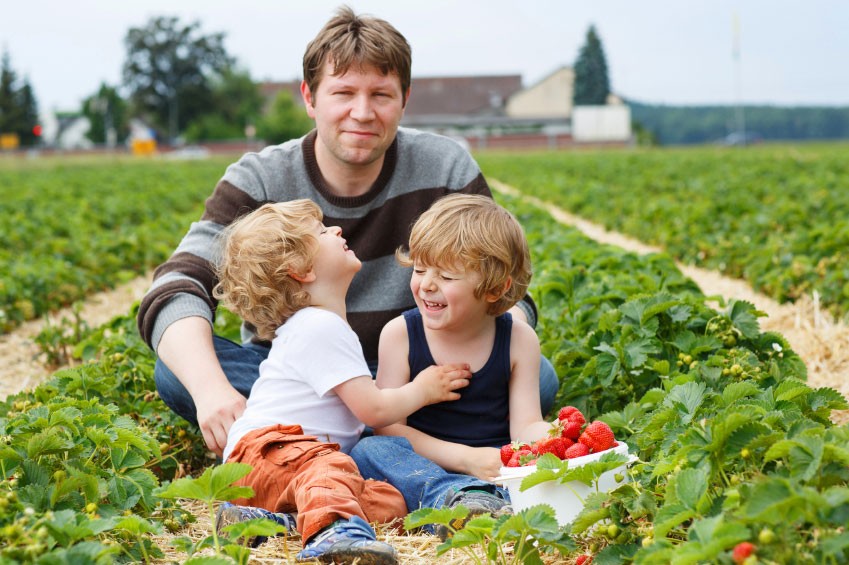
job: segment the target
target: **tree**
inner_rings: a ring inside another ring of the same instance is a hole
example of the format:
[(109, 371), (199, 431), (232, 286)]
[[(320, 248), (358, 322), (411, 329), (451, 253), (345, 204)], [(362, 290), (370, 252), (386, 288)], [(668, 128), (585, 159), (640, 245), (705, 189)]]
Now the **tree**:
[(263, 98), (256, 83), (252, 80), (248, 71), (231, 69), (226, 71), (212, 83), (212, 111), (196, 118), (187, 128), (185, 134), (188, 141), (235, 139), (244, 137), (246, 126), (256, 124), (262, 112)]
[(277, 94), (268, 112), (259, 122), (257, 132), (259, 137), (269, 143), (279, 143), (299, 137), (312, 129), (313, 123), (306, 113), (304, 108), (296, 104), (290, 92), (283, 90)]
[(610, 88), (607, 65), (602, 45), (593, 25), (587, 31), (585, 43), (581, 48), (574, 66), (575, 77), (574, 88), (574, 105), (602, 105), (606, 103)]
[(82, 114), (89, 120), (91, 127), (86, 135), (93, 143), (111, 145), (123, 142), (129, 134), (127, 103), (119, 94), (115, 88), (102, 83), (98, 91), (84, 100), (82, 106)]
[(167, 131), (172, 142), (186, 125), (199, 116), (210, 111), (212, 104), (212, 94), (210, 80), (229, 69), (233, 62), (223, 46), (224, 33), (205, 35), (199, 33), (200, 25), (197, 21), (181, 27), (176, 17), (157, 17), (151, 19), (144, 28), (130, 28), (125, 38), (127, 57), (123, 67), (124, 82), (130, 93), (130, 98), (139, 110), (148, 113), (152, 122), (163, 131)]
[(37, 135), (33, 132), (38, 123), (38, 112), (36, 100), (29, 82), (25, 79), (21, 85), (15, 72), (12, 68), (9, 53), (4, 51), (0, 65), (0, 133), (16, 134), (22, 145), (33, 145), (37, 140)]

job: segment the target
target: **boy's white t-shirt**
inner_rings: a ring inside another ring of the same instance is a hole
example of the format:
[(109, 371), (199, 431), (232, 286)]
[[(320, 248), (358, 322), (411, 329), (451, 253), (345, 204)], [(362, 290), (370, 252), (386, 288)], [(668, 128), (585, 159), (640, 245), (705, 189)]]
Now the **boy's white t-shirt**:
[(239, 440), (250, 431), (277, 424), (299, 424), (307, 435), (315, 435), (321, 440), (340, 444), (342, 451), (348, 453), (360, 436), (364, 426), (332, 389), (338, 385), (356, 377), (371, 375), (357, 336), (346, 322), (334, 313), (316, 307), (307, 307), (297, 312), (276, 330), (268, 358), (259, 365), (259, 377), (253, 386), (243, 415), (234, 422), (229, 432), (223, 456), (225, 462)]

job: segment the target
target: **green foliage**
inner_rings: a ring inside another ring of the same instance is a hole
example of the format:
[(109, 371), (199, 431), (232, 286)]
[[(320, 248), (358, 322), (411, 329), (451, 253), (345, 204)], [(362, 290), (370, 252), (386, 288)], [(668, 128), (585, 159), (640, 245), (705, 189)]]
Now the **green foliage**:
[(585, 43), (581, 48), (577, 59), (573, 66), (575, 75), (573, 100), (575, 105), (605, 105), (610, 91), (610, 86), (606, 59), (601, 41), (594, 26), (591, 25), (586, 34)]
[(131, 99), (137, 110), (144, 111), (161, 131), (168, 131), (168, 138), (173, 140), (191, 121), (213, 109), (211, 78), (228, 70), (233, 62), (224, 48), (224, 33), (201, 34), (199, 21), (182, 26), (177, 17), (152, 17), (144, 27), (130, 29), (125, 37), (126, 57), (123, 67), (124, 84), (129, 90)]
[[(404, 527), (409, 530), (431, 524), (447, 526), (452, 535), (437, 548), (437, 557), (452, 549), (459, 550), (474, 563), (508, 563), (543, 564), (542, 555), (554, 552), (567, 553), (576, 549), (575, 544), (558, 524), (554, 514), (554, 509), (546, 505), (536, 506), (512, 515), (505, 515), (495, 518), (488, 514), (477, 516), (469, 520), (459, 531), (453, 525), (467, 517), (469, 509), (461, 505), (453, 508), (424, 508), (413, 512), (405, 518)], [(512, 551), (508, 552), (504, 545), (512, 543)]]
[(102, 82), (99, 90), (84, 100), (82, 106), (82, 114), (90, 121), (90, 128), (86, 135), (93, 143), (102, 145), (111, 142), (118, 144), (125, 142), (129, 134), (129, 117), (126, 102), (115, 89)]
[(283, 90), (277, 94), (268, 112), (263, 116), (258, 125), (257, 132), (258, 136), (270, 144), (276, 144), (302, 136), (313, 128), (313, 122), (307, 115), (304, 108), (295, 103), (290, 92)]
[(203, 202), (224, 170), (226, 160), (212, 160), (201, 162), (143, 162), (123, 160), (100, 165), (51, 162), (42, 166), (0, 167), (0, 185), (4, 194), (0, 200), (0, 269), (4, 274), (0, 282), (0, 335), (21, 323), (72, 303), (93, 292), (106, 289), (142, 274), (165, 260), (175, 248), (188, 224), (201, 216)]
[[(666, 145), (709, 143), (720, 141), (737, 128), (735, 116), (736, 108), (732, 106), (675, 106), (646, 104), (628, 100), (632, 118), (647, 132), (656, 138), (659, 143)], [(743, 106), (747, 131), (756, 133), (765, 140), (844, 140), (849, 138), (849, 107), (810, 107)]]
[(186, 129), (185, 136), (188, 141), (221, 140), (240, 139), (245, 138), (245, 127), (256, 123), (262, 111), (263, 99), (258, 87), (251, 78), (249, 72), (230, 69), (224, 71), (221, 76), (212, 81), (212, 107), (210, 111), (192, 121)]
[(713, 149), (633, 152), (543, 153), (510, 155), (484, 154), (478, 158), (486, 174), (613, 230), (664, 248), (677, 260), (748, 280), (755, 289), (785, 303), (818, 292), (824, 306), (840, 317), (849, 311), (849, 271), (843, 270), (849, 248), (849, 193), (844, 188), (849, 178), (845, 145), (799, 147), (764, 146), (742, 151)]

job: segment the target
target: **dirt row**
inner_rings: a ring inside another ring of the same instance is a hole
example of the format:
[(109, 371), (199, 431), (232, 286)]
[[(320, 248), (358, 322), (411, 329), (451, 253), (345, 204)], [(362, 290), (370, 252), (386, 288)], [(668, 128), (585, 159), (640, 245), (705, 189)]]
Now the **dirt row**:
[[(816, 297), (801, 300), (794, 304), (779, 304), (768, 297), (755, 292), (743, 281), (729, 278), (715, 272), (679, 264), (680, 269), (698, 284), (707, 296), (716, 295), (749, 301), (769, 316), (761, 320), (762, 330), (782, 333), (808, 366), (808, 382), (814, 388), (828, 386), (849, 397), (849, 325), (837, 322), (820, 310)], [(50, 375), (55, 368), (47, 369), (34, 339), (46, 324), (42, 318), (28, 322), (9, 334), (0, 337), (0, 398), (36, 386)], [(134, 302), (140, 299), (150, 284), (152, 274), (148, 273), (116, 289), (91, 296), (83, 304), (80, 315), (92, 328), (104, 323), (115, 316), (126, 313)], [(655, 252), (659, 250), (572, 215), (552, 205), (527, 196), (523, 197), (547, 209), (560, 222), (577, 228), (594, 240), (641, 254)], [(50, 319), (55, 323), (74, 316), (69, 308), (51, 315)], [(491, 186), (498, 191), (518, 195), (515, 189), (497, 181), (490, 181)], [(849, 411), (834, 412), (833, 419), (841, 423), (849, 421)]]

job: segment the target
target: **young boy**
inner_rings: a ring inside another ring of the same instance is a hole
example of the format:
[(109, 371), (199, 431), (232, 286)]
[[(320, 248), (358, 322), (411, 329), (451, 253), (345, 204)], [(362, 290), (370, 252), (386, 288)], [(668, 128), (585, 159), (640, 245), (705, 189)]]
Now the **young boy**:
[[(500, 472), (500, 447), (514, 440), (531, 442), (547, 434), (550, 424), (542, 419), (539, 394), (540, 347), (535, 333), (529, 325), (512, 319), (507, 310), (525, 294), (531, 277), (529, 250), (521, 227), (511, 214), (488, 198), (474, 195), (449, 195), (436, 202), (413, 226), (408, 253), (397, 252), (400, 263), (413, 266), (410, 286), (418, 307), (389, 322), (381, 333), (377, 385), (386, 388), (405, 386), (418, 380), (417, 374), (424, 366), (468, 362), (474, 375), (459, 401), (426, 406), (407, 417), (407, 421), (376, 429), (376, 436), (362, 439), (351, 453), (363, 476), (387, 481), (401, 491), (411, 512), (417, 508), (465, 505), (471, 514), (511, 512), (507, 492), (488, 482)], [(444, 539), (450, 533), (443, 527), (437, 533)]]
[(218, 529), (231, 522), (262, 516), (289, 525), (293, 518), (280, 513), (297, 512), (296, 526), (305, 544), (297, 559), (343, 562), (396, 563), (393, 547), (377, 540), (368, 522), (388, 522), (406, 515), (406, 506), (400, 493), (387, 483), (362, 479), (348, 453), (365, 426), (385, 427), (430, 403), (460, 398), (455, 390), (467, 385), (470, 372), (460, 363), (427, 369), (402, 388), (379, 389), (373, 381), (357, 337), (346, 322), (345, 295), (361, 262), (346, 244), (339, 227), (324, 227), (320, 208), (310, 200), (299, 200), (265, 205), (234, 223), (225, 232), (215, 296), (256, 328), (258, 336), (272, 341), (270, 355), (260, 366), (260, 374), (251, 391), (245, 411), (229, 430), (223, 460), (246, 462), (255, 468), (239, 483), (254, 488), (254, 498), (236, 502), (253, 506), (222, 505), (216, 521)]

